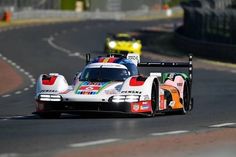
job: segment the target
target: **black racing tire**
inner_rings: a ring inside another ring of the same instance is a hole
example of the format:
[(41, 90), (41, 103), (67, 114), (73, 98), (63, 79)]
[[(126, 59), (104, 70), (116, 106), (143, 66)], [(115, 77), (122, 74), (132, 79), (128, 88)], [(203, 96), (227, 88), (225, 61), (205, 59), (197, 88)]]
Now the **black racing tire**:
[(148, 112), (148, 117), (155, 117), (157, 108), (158, 98), (158, 90), (157, 86), (155, 82), (154, 81), (152, 85), (151, 100), (152, 110), (149, 114)]
[(182, 101), (183, 107), (181, 111), (180, 110), (180, 114), (187, 114), (187, 112), (191, 109), (190, 104), (191, 99), (190, 96), (190, 91), (188, 83), (189, 82), (185, 82), (184, 87), (183, 96), (183, 100)]
[(62, 113), (38, 113), (38, 116), (43, 119), (56, 119), (60, 118), (61, 114)]

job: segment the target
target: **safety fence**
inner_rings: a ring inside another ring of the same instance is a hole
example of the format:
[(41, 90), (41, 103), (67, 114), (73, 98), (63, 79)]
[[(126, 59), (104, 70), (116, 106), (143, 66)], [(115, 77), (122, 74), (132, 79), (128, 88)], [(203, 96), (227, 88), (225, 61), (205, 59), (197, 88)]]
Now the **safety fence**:
[(0, 10), (4, 10), (9, 9), (13, 11), (29, 10), (40, 9), (45, 9), (43, 10), (50, 9), (60, 9), (61, 7), (61, 0), (0, 0)]

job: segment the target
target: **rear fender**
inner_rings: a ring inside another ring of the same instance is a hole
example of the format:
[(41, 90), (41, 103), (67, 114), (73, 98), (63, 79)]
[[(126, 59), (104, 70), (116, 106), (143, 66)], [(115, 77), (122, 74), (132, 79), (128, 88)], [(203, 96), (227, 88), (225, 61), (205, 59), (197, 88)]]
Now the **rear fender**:
[(164, 85), (168, 85), (173, 86), (178, 89), (179, 93), (181, 98), (183, 98), (183, 94), (185, 82), (187, 82), (189, 78), (187, 77), (189, 76), (184, 73), (164, 73), (163, 76), (162, 80), (163, 80)]

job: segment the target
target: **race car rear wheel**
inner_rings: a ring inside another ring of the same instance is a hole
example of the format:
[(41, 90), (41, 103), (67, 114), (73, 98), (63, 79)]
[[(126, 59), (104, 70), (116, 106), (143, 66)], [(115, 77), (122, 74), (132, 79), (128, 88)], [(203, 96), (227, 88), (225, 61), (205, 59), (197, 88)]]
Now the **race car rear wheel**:
[(183, 103), (183, 108), (180, 113), (183, 114), (185, 114), (189, 111), (190, 107), (190, 98), (189, 87), (187, 82), (185, 82), (184, 87), (183, 96), (182, 105)]
[(147, 115), (150, 117), (154, 117), (156, 113), (156, 111), (158, 100), (158, 93), (157, 86), (155, 82), (153, 82), (152, 88), (151, 99), (152, 111)]

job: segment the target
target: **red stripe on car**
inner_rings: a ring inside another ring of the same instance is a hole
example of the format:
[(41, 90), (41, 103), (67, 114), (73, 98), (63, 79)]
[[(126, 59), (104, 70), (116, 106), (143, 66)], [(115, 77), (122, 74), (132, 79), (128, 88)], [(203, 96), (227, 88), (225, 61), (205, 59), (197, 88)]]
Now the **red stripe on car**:
[(143, 85), (145, 81), (141, 80), (138, 80), (138, 77), (132, 77), (130, 80), (130, 81), (129, 85), (132, 86), (142, 86)]
[(55, 82), (57, 78), (57, 76), (51, 76), (51, 77), (47, 79), (43, 79), (42, 81), (43, 85), (53, 85)]

